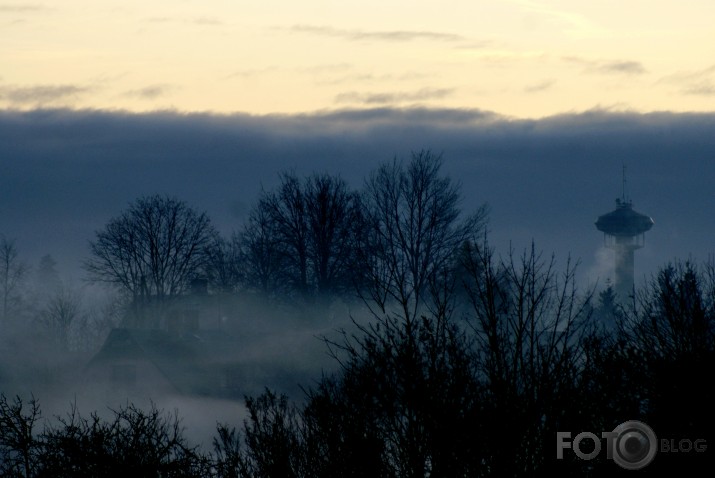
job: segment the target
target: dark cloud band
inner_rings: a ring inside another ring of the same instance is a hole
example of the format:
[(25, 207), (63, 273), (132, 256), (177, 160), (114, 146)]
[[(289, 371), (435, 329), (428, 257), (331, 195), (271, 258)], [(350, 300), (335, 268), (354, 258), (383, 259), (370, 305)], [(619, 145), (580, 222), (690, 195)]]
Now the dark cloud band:
[(586, 272), (603, 240), (593, 225), (595, 218), (613, 208), (613, 199), (620, 194), (620, 174), (623, 163), (628, 164), (630, 192), (638, 209), (656, 219), (647, 250), (639, 256), (638, 270), (644, 274), (676, 256), (704, 258), (714, 251), (711, 239), (715, 231), (710, 213), (715, 207), (711, 181), (715, 174), (715, 114), (630, 113), (595, 110), (579, 114), (567, 114), (536, 120), (516, 120), (479, 110), (382, 107), (298, 115), (220, 115), (165, 112), (141, 114), (101, 111), (44, 110), (0, 112), (0, 211), (2, 234), (16, 238), (24, 253), (39, 257), (47, 252), (76, 264), (86, 253), (86, 244), (94, 232), (141, 194), (173, 194), (210, 214), (222, 231), (229, 232), (241, 224), (242, 216), (263, 186), (269, 188), (277, 183), (279, 170), (293, 169), (298, 175), (320, 170), (340, 175), (357, 188), (365, 176), (382, 161), (427, 147), (444, 154), (446, 171), (463, 184), (465, 210), (487, 201), (491, 206), (491, 239), (498, 247), (519, 246), (535, 239), (539, 248), (582, 259)]

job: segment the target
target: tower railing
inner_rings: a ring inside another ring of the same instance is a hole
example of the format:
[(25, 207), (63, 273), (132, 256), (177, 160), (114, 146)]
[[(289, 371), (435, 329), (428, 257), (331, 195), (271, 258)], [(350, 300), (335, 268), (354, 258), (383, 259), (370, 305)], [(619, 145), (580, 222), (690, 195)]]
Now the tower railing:
[(606, 233), (604, 235), (604, 245), (609, 248), (626, 247), (634, 249), (639, 249), (645, 246), (645, 234), (641, 233), (636, 235), (623, 236), (619, 235), (618, 236)]

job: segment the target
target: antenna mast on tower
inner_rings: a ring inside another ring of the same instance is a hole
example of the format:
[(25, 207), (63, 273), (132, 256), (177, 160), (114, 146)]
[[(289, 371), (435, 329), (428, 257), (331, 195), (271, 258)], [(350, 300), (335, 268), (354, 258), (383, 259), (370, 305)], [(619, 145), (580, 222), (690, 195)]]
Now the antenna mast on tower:
[(627, 193), (626, 195), (627, 189), (626, 167), (625, 163), (623, 163), (622, 168), (622, 199), (624, 203), (626, 203), (628, 199), (627, 198)]

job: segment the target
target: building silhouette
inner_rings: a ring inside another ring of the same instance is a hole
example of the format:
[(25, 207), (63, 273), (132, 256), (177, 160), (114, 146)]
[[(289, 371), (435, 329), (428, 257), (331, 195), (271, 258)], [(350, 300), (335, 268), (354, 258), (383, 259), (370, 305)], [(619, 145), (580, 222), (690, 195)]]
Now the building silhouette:
[(634, 293), (634, 252), (644, 246), (645, 240), (645, 232), (651, 229), (654, 223), (652, 217), (636, 212), (633, 208), (633, 204), (626, 194), (626, 188), (625, 167), (624, 166), (622, 198), (616, 198), (616, 209), (606, 214), (599, 216), (595, 224), (598, 230), (604, 232), (604, 242), (606, 246), (614, 251), (614, 288), (619, 302), (625, 303)]

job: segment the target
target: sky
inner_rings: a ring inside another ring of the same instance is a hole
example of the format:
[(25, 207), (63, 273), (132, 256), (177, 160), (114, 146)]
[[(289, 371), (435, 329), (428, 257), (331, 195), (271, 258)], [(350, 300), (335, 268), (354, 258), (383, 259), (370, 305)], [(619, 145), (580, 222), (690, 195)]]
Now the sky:
[(32, 265), (48, 252), (77, 279), (93, 235), (141, 194), (170, 194), (209, 214), (223, 234), (237, 230), (262, 189), (274, 187), (282, 170), (341, 174), (357, 190), (372, 169), (395, 156), (406, 159), (413, 150), (430, 149), (445, 156), (444, 171), (462, 185), (466, 213), (486, 202), (490, 208), (490, 238), (501, 252), (527, 247), (533, 239), (539, 249), (581, 261), (584, 283), (602, 282), (609, 274), (610, 257), (593, 221), (615, 207), (614, 199), (621, 195), (622, 168), (627, 167), (629, 193), (638, 211), (652, 216), (656, 223), (636, 257), (637, 280), (677, 257), (705, 260), (715, 252), (713, 220), (715, 160), (715, 3), (710, 0), (543, 0), (342, 1), (124, 0), (0, 1), (0, 234), (16, 239), (21, 253)]
[(0, 1), (0, 108), (23, 109), (62, 107), (117, 110), (234, 113), (301, 113), (351, 108), (424, 106), (429, 107), (480, 109), (515, 118), (538, 118), (599, 108), (646, 112), (660, 111), (691, 112), (712, 111), (715, 106), (715, 3), (710, 0), (399, 0), (303, 0), (299, 1), (181, 0), (119, 0)]

